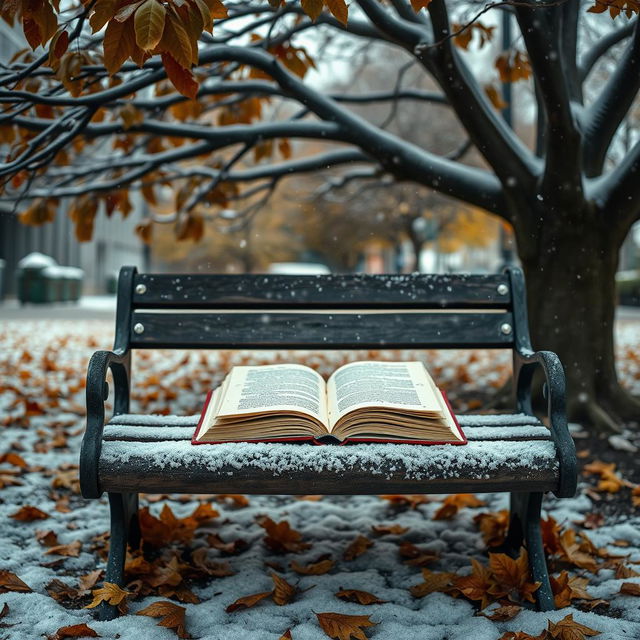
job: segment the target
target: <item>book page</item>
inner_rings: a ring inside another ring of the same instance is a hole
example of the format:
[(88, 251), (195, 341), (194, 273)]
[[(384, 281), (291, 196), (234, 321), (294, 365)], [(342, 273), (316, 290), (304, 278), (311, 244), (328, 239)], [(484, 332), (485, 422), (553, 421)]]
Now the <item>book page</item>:
[(414, 411), (425, 411), (442, 412), (442, 406), (435, 392), (435, 388), (422, 362), (391, 362), (363, 361), (345, 365), (334, 372), (327, 383), (328, 408), (330, 430), (343, 416), (352, 411), (364, 407), (384, 407)]
[(226, 380), (217, 417), (227, 416), (260, 414), (266, 412), (297, 412), (307, 414), (327, 425), (326, 386), (323, 378), (313, 369), (300, 365), (275, 364), (254, 367), (248, 366), (240, 366), (234, 367)]

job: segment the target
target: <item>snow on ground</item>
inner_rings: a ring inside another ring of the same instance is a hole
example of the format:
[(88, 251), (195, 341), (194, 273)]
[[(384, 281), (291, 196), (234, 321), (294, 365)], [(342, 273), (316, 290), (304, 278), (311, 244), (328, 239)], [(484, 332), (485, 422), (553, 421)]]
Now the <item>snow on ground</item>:
[[(224, 558), (211, 548), (210, 559), (228, 561), (234, 575), (192, 582), (189, 586), (201, 603), (178, 603), (186, 608), (186, 629), (193, 637), (211, 640), (276, 640), (289, 628), (294, 640), (320, 640), (325, 637), (313, 612), (333, 612), (368, 616), (379, 625), (366, 630), (371, 640), (498, 640), (506, 630), (539, 634), (549, 621), (557, 621), (572, 613), (575, 620), (601, 632), (600, 639), (640, 638), (640, 598), (618, 594), (622, 582), (640, 583), (640, 577), (616, 578), (614, 568), (601, 568), (597, 574), (573, 568), (570, 575), (588, 577), (590, 595), (610, 602), (591, 611), (583, 604), (549, 613), (524, 610), (508, 622), (495, 622), (477, 615), (477, 604), (439, 592), (415, 599), (408, 589), (422, 581), (420, 570), (403, 562), (397, 550), (400, 542), (410, 542), (439, 557), (428, 569), (468, 574), (472, 557), (487, 564), (486, 546), (473, 518), (483, 512), (497, 512), (508, 506), (505, 494), (481, 495), (487, 506), (461, 509), (451, 520), (433, 520), (442, 496), (411, 509), (399, 509), (377, 496), (335, 496), (313, 501), (284, 496), (249, 496), (249, 505), (240, 509), (227, 502), (213, 504), (221, 515), (198, 529), (190, 547), (207, 546), (207, 536), (216, 532), (224, 542), (240, 538), (248, 543), (247, 551)], [(132, 601), (129, 614), (109, 623), (96, 621), (87, 608), (88, 596), (65, 608), (49, 595), (46, 588), (54, 578), (76, 588), (79, 577), (104, 566), (104, 535), (109, 525), (107, 499), (84, 501), (78, 494), (74, 478), (83, 427), (83, 380), (90, 353), (99, 348), (111, 348), (112, 324), (98, 321), (49, 323), (45, 321), (7, 322), (0, 328), (0, 423), (3, 433), (1, 453), (16, 452), (30, 465), (22, 474), (10, 476), (18, 468), (5, 461), (0, 468), (0, 530), (0, 570), (16, 573), (34, 592), (0, 592), (0, 608), (7, 602), (10, 612), (0, 620), (0, 638), (38, 640), (61, 627), (85, 622), (105, 639), (176, 638), (173, 630), (157, 626), (154, 618), (132, 614), (163, 598), (155, 595)], [(132, 412), (189, 415), (198, 411), (207, 390), (217, 384), (231, 364), (292, 361), (290, 353), (163, 352), (135, 354)], [(428, 354), (427, 361), (434, 376), (448, 388), (453, 401), (475, 408), (468, 394), (482, 385), (498, 388), (509, 374), (509, 355), (501, 352), (450, 353)], [(596, 545), (627, 556), (626, 567), (640, 572), (640, 519), (629, 506), (629, 514), (587, 533)], [(297, 583), (302, 592), (290, 605), (278, 606), (266, 599), (250, 609), (226, 613), (225, 608), (239, 597), (272, 589), (271, 570), (264, 562), (275, 563), (289, 583)], [(263, 544), (265, 531), (255, 520), (265, 515), (276, 521), (287, 520), (311, 547), (300, 554), (277, 555)], [(574, 499), (545, 498), (546, 513), (569, 529), (599, 507), (583, 490)], [(619, 368), (626, 384), (640, 392), (638, 328), (626, 326), (618, 336), (618, 350), (624, 356)], [(298, 353), (295, 358), (327, 374), (346, 360), (366, 357), (413, 358), (417, 353)], [(167, 503), (178, 518), (190, 515), (203, 497), (147, 496), (141, 500), (156, 517)], [(82, 543), (78, 557), (46, 554), (47, 547), (37, 541), (36, 532), (53, 530), (60, 544)], [(291, 559), (307, 565), (326, 554), (337, 560), (334, 568), (325, 575), (300, 576), (288, 569)], [(388, 602), (367, 606), (340, 601), (332, 594), (341, 589), (363, 589)], [(342, 560), (344, 549), (359, 535), (369, 537), (375, 544), (355, 560)], [(40, 508), (48, 518), (21, 523), (10, 517), (27, 504)], [(406, 533), (374, 536), (370, 527), (381, 524), (408, 527)]]

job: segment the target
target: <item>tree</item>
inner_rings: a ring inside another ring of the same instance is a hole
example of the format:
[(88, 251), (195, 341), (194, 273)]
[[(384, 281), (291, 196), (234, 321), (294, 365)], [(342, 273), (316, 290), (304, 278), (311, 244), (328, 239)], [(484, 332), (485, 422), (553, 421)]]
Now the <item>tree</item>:
[[(0, 171), (5, 187), (3, 200), (23, 203), (22, 220), (33, 224), (50, 220), (61, 197), (75, 199), (70, 209), (80, 238), (88, 237), (99, 205), (108, 212), (127, 208), (127, 188), (138, 186), (152, 203), (157, 185), (177, 184), (175, 221), (178, 238), (199, 238), (203, 214), (240, 198), (240, 183), (252, 194), (268, 194), (283, 176), (356, 163), (361, 175), (385, 173), (400, 181), (412, 181), (491, 212), (512, 224), (528, 284), (529, 308), (534, 346), (557, 350), (566, 365), (570, 414), (577, 419), (587, 418), (600, 427), (616, 428), (621, 419), (638, 416), (639, 403), (617, 384), (613, 351), (614, 276), (619, 246), (640, 214), (637, 186), (640, 152), (638, 141), (625, 155), (616, 154), (616, 134), (623, 128), (640, 86), (640, 5), (634, 0), (524, 0), (486, 3), (437, 0), (354, 0), (349, 9), (343, 0), (245, 0), (86, 0), (64, 3), (53, 0), (5, 0), (0, 15), (10, 23), (19, 19), (34, 53), (24, 52), (0, 69), (1, 139), (9, 151)], [(408, 101), (449, 106), (486, 164), (483, 169), (436, 153), (358, 116), (349, 106), (363, 102), (401, 104)], [(519, 25), (514, 46), (496, 61), (503, 81), (532, 76), (538, 115), (535, 148), (525, 145), (501, 116), (495, 86), (483, 87), (476, 70), (460, 50), (492, 39), (493, 28), (481, 21), (491, 11), (507, 11)], [(385, 92), (327, 94), (304, 76), (316, 63), (304, 45), (313, 42), (316, 59), (322, 51), (351, 55), (363, 44), (401, 51), (406, 61)], [(340, 144), (310, 157), (291, 157), (291, 139), (310, 139)], [(431, 92), (402, 84), (406, 67), (429, 75), (440, 89)], [(149, 241), (149, 223), (139, 230)], [(594, 73), (604, 79), (594, 86)]]

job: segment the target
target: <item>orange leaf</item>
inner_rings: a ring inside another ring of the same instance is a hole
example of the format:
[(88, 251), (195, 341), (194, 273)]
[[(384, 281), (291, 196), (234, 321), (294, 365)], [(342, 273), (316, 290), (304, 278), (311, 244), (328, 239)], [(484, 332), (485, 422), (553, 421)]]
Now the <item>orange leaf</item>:
[(50, 516), (36, 507), (29, 505), (25, 505), (16, 512), (10, 515), (10, 517), (16, 520), (26, 522), (31, 522), (37, 520), (41, 520), (46, 519)]
[(271, 577), (274, 583), (274, 588), (272, 592), (272, 598), (275, 604), (281, 606), (290, 603), (294, 597), (297, 590), (296, 587), (290, 584), (283, 578), (272, 572)]
[(640, 596), (640, 583), (624, 582), (621, 586), (619, 592), (626, 595)]
[(373, 542), (364, 536), (360, 535), (346, 548), (343, 554), (343, 559), (347, 561), (351, 561), (363, 554), (373, 545)]
[(19, 455), (13, 452), (7, 452), (0, 455), (0, 463), (7, 463), (18, 467), (23, 469), (29, 466), (28, 465), (27, 462)]
[(169, 601), (159, 601), (148, 606), (136, 613), (136, 615), (143, 615), (158, 618), (162, 618), (156, 625), (175, 630), (179, 638), (187, 639), (192, 637), (186, 632), (185, 625), (185, 617), (186, 609)]
[(578, 623), (573, 620), (573, 614), (569, 614), (557, 623), (548, 622), (548, 631), (552, 638), (559, 640), (584, 640), (584, 638), (599, 635), (600, 632)]
[(0, 570), (0, 593), (5, 593), (10, 591), (15, 592), (32, 592), (32, 589), (27, 585), (17, 576), (13, 573), (5, 570)]
[(416, 495), (406, 495), (391, 494), (387, 495), (380, 495), (379, 497), (388, 501), (394, 506), (399, 507), (409, 507), (414, 511), (419, 505), (428, 503), (430, 500), (428, 496), (420, 494)]
[(118, 585), (109, 582), (105, 582), (102, 588), (92, 590), (93, 599), (91, 603), (84, 608), (93, 608), (97, 606), (102, 602), (106, 602), (112, 605), (120, 605), (131, 592), (121, 589)]
[(425, 10), (429, 6), (432, 0), (411, 0), (411, 5), (414, 10), (417, 14), (420, 10), (424, 8)]
[(149, 51), (155, 48), (159, 43), (162, 37), (165, 26), (166, 12), (164, 5), (156, 0), (145, 0), (135, 13), (134, 20), (136, 43), (143, 51)]
[(493, 610), (490, 614), (480, 613), (482, 615), (495, 622), (503, 622), (508, 621), (514, 618), (522, 611), (522, 607), (517, 605), (504, 605)]
[(319, 17), (322, 12), (323, 8), (323, 0), (301, 0), (301, 6), (304, 12), (314, 21)]
[(326, 0), (327, 7), (332, 15), (342, 24), (346, 26), (348, 19), (348, 8), (346, 4), (345, 0)]
[(305, 543), (301, 541), (302, 536), (299, 532), (291, 528), (287, 521), (275, 522), (268, 517), (259, 519), (258, 524), (266, 530), (267, 535), (264, 540), (264, 544), (273, 551), (279, 553), (284, 553), (289, 552), (298, 553), (311, 547), (310, 543)]
[(176, 89), (183, 95), (192, 99), (196, 97), (199, 88), (199, 84), (195, 79), (191, 71), (180, 66), (170, 53), (162, 52), (161, 57), (166, 72), (169, 79)]
[(379, 604), (387, 602), (380, 599), (376, 596), (366, 591), (354, 590), (342, 590), (334, 594), (334, 595), (342, 600), (354, 602), (358, 603), (362, 605)]
[[(157, 47), (161, 50), (170, 53), (178, 64), (182, 67), (187, 69), (191, 67), (192, 57), (192, 48), (189, 36), (184, 26), (176, 15), (174, 11), (169, 11), (161, 41)], [(196, 39), (201, 35), (197, 34)]]
[(465, 576), (455, 577), (453, 584), (464, 596), (473, 601), (481, 601), (480, 609), (486, 608), (493, 600), (489, 593), (492, 583), (491, 572), (476, 560), (471, 558), (472, 569), (472, 573)]
[(279, 640), (292, 640), (291, 630), (289, 629), (288, 628), (280, 638)]
[(120, 0), (97, 0), (93, 8), (93, 11), (89, 19), (89, 22), (92, 29), (93, 33), (100, 31), (115, 14), (117, 10)]
[(378, 624), (371, 621), (369, 616), (361, 616), (347, 615), (329, 612), (315, 613), (321, 627), (325, 634), (335, 640), (349, 640), (352, 636), (359, 640), (368, 640), (363, 628), (375, 626)]
[(505, 509), (495, 513), (483, 513), (476, 515), (473, 519), (482, 533), (485, 544), (490, 547), (497, 546), (503, 542), (506, 536), (508, 528), (510, 516), (509, 511)]
[(100, 637), (96, 631), (92, 629), (85, 623), (78, 624), (59, 628), (54, 635), (49, 637), (48, 640), (62, 640), (68, 638), (95, 637)]
[(238, 599), (231, 604), (227, 606), (225, 610), (227, 613), (231, 613), (239, 609), (252, 607), (258, 603), (258, 602), (272, 594), (272, 592), (264, 592), (242, 597)]
[(459, 509), (465, 507), (476, 507), (485, 506), (486, 502), (482, 501), (472, 494), (454, 494), (449, 496), (448, 496), (443, 500), (442, 507), (439, 508), (434, 515), (434, 520), (450, 519), (455, 515), (456, 515)]
[(385, 535), (389, 534), (396, 535), (400, 535), (405, 533), (409, 531), (409, 527), (404, 527), (398, 524), (392, 525), (372, 525), (372, 530), (375, 534), (380, 535)]
[(451, 573), (442, 573), (432, 572), (428, 569), (424, 568), (422, 570), (423, 582), (410, 588), (411, 593), (415, 598), (420, 598), (434, 592), (446, 592), (450, 590), (452, 586), (452, 582), (456, 576)]
[(228, 10), (220, 0), (204, 0), (207, 5), (208, 6), (211, 18), (215, 19), (219, 19), (228, 17)]
[(243, 508), (249, 506), (249, 499), (245, 495), (239, 494), (218, 494), (213, 496), (213, 499), (221, 503), (231, 502), (235, 508)]
[(291, 569), (297, 573), (303, 575), (321, 575), (325, 574), (333, 568), (335, 561), (330, 558), (326, 558), (313, 563), (311, 563), (305, 566), (301, 565), (294, 560), (290, 564)]

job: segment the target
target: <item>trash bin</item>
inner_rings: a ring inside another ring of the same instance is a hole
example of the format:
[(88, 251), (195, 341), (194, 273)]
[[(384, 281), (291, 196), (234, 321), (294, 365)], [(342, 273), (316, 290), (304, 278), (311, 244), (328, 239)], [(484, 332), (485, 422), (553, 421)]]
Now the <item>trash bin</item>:
[(57, 269), (61, 275), (62, 285), (62, 293), (61, 300), (74, 302), (78, 301), (81, 295), (84, 273), (82, 269), (71, 267), (57, 267)]
[(24, 304), (29, 302), (36, 303), (44, 303), (53, 301), (55, 297), (54, 283), (44, 275), (45, 270), (49, 268), (54, 268), (57, 264), (54, 259), (41, 253), (35, 252), (26, 256), (18, 262), (16, 271), (17, 281), (17, 295), (20, 302)]
[(118, 271), (107, 275), (106, 280), (106, 293), (114, 295), (117, 293), (117, 287), (119, 275)]
[(4, 275), (5, 261), (2, 259), (0, 259), (0, 301), (2, 301), (4, 297)]
[(55, 266), (49, 266), (42, 270), (42, 276), (45, 283), (44, 287), (45, 293), (45, 302), (49, 303), (65, 301), (67, 299), (65, 296), (65, 267)]

